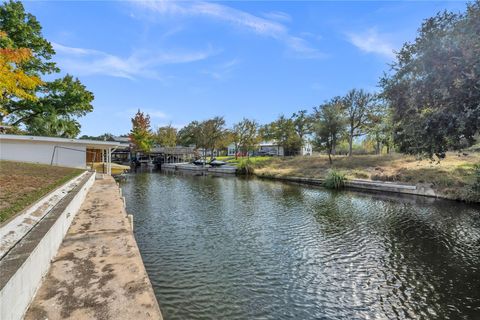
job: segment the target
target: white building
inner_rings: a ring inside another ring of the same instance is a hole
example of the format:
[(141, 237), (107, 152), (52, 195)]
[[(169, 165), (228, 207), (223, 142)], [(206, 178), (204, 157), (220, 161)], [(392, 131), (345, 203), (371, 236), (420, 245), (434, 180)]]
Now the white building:
[(305, 141), (301, 149), (300, 154), (300, 155), (305, 156), (311, 156), (313, 153), (313, 147), (310, 141)]
[(0, 160), (4, 160), (35, 163), (46, 164), (58, 166), (87, 169), (89, 163), (94, 162), (104, 162), (107, 164), (106, 173), (111, 173), (111, 154), (116, 148), (120, 146), (120, 142), (72, 139), (52, 137), (30, 136), (20, 135), (0, 134)]
[[(256, 153), (263, 155), (276, 156), (284, 156), (284, 148), (277, 143), (273, 141), (264, 141), (258, 144), (258, 148)], [(313, 151), (311, 143), (309, 141), (305, 141), (300, 151), (300, 155), (304, 156), (311, 155)], [(228, 151), (227, 156), (235, 156), (236, 149), (233, 143), (228, 146)]]
[(262, 154), (273, 156), (283, 156), (284, 154), (284, 148), (277, 143), (273, 141), (264, 141), (259, 144), (258, 151), (261, 155)]

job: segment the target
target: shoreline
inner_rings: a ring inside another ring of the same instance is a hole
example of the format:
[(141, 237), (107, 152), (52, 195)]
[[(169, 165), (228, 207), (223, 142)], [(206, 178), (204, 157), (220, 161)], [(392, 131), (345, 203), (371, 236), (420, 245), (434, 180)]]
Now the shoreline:
[[(354, 179), (350, 179), (345, 182), (344, 187), (338, 190), (356, 190), (366, 192), (382, 193), (391, 194), (417, 196), (460, 202), (468, 204), (477, 204), (480, 202), (470, 202), (447, 195), (443, 194), (428, 186), (422, 185), (414, 185), (402, 183), (385, 182), (381, 181)], [(254, 174), (252, 175), (260, 179), (281, 181), (323, 187), (324, 179), (287, 176), (277, 176), (262, 174)]]
[(1, 273), (0, 303), (2, 311), (1, 319), (95, 319), (162, 319), (162, 315), (133, 233), (133, 220), (125, 208), (125, 201), (121, 194), (121, 189), (111, 176), (86, 172), (84, 181), (90, 182), (80, 184), (60, 200), (59, 204), (44, 214), (44, 218), (27, 233), (0, 261), (0, 265), (8, 269)]
[(119, 187), (111, 176), (99, 175), (93, 185), (65, 237), (47, 275), (29, 307), (25, 319), (36, 319), (39, 314), (49, 319), (89, 319), (93, 318), (106, 319), (162, 319), (162, 315), (133, 233), (133, 225), (125, 209), (125, 203)]

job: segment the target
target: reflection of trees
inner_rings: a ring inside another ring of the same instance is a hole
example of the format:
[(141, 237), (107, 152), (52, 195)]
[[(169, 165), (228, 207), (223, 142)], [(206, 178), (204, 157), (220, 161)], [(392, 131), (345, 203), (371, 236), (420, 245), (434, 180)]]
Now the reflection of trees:
[(355, 208), (351, 202), (351, 198), (340, 192), (329, 190), (322, 190), (318, 192), (322, 197), (320, 201), (310, 201), (309, 204), (314, 213), (314, 216), (322, 233), (328, 235), (342, 233), (352, 229), (356, 227), (359, 220), (355, 215)]

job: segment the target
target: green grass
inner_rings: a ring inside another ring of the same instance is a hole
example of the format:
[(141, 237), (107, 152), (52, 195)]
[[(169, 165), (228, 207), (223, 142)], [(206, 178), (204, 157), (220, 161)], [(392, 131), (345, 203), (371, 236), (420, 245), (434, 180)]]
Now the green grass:
[(36, 164), (6, 161), (0, 161), (0, 224), (6, 221), (53, 190), (82, 173), (85, 170)]
[(292, 177), (325, 178), (331, 168), (344, 172), (347, 179), (360, 179), (402, 182), (413, 184), (425, 184), (445, 195), (453, 198), (467, 200), (464, 195), (466, 190), (475, 183), (475, 164), (480, 164), (480, 152), (469, 152), (465, 155), (451, 152), (440, 163), (432, 162), (427, 159), (420, 160), (413, 157), (399, 154), (381, 155), (356, 155), (350, 158), (345, 156), (333, 156), (333, 165), (329, 163), (327, 156), (322, 155), (307, 157), (277, 157), (268, 162), (254, 163), (254, 173), (259, 176), (280, 177)]
[(236, 160), (234, 156), (225, 156), (221, 157), (217, 157), (216, 159), (222, 161), (224, 161), (232, 165), (237, 165), (243, 161), (245, 161), (248, 159), (251, 164), (255, 165), (259, 165), (263, 163), (267, 163), (273, 160), (273, 158), (271, 157), (266, 156), (262, 156), (242, 157), (238, 157)]
[(339, 189), (343, 188), (347, 179), (344, 173), (340, 171), (334, 170), (336, 169), (333, 169), (329, 170), (325, 178), (325, 180), (323, 184), (326, 188), (333, 189)]

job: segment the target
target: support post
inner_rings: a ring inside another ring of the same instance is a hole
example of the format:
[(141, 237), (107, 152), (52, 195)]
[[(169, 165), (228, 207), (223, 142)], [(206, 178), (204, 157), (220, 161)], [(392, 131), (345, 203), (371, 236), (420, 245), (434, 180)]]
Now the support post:
[(110, 176), (111, 174), (111, 148), (108, 148), (107, 161), (108, 161), (107, 166), (107, 172)]

